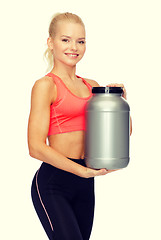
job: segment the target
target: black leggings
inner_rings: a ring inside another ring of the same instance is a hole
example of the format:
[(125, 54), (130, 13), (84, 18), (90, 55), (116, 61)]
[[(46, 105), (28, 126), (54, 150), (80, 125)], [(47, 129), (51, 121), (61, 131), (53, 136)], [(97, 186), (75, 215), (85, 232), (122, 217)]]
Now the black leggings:
[[(94, 212), (94, 178), (82, 178), (78, 176), (73, 174), (56, 168), (48, 164), (43, 162), (40, 168), (36, 173), (33, 180), (32, 185), (31, 191), (32, 199), (35, 209), (47, 235), (50, 240), (89, 240), (92, 228)], [(71, 160), (84, 166), (85, 166), (84, 160), (80, 159), (71, 159)]]

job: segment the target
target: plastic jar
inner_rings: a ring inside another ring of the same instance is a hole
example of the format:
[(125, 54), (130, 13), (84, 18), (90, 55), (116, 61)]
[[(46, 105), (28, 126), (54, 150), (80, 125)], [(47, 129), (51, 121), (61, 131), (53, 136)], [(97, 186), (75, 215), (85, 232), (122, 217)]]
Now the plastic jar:
[(117, 169), (124, 168), (128, 165), (129, 161), (129, 151), (130, 129), (130, 108), (126, 100), (122, 96), (123, 90), (119, 87), (93, 87), (92, 90), (93, 96), (87, 104), (86, 109), (86, 121), (85, 144), (85, 159), (87, 167), (98, 169), (104, 168), (109, 169)]

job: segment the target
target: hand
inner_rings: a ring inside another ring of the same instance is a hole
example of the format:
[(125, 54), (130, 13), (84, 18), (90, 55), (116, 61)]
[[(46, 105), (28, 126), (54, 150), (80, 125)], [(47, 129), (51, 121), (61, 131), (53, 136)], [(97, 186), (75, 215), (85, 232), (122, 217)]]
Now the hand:
[(86, 167), (86, 171), (84, 176), (85, 178), (89, 178), (98, 176), (105, 175), (112, 172), (119, 170), (120, 169), (115, 170), (111, 170), (103, 169), (97, 170)]
[(122, 87), (123, 88), (123, 92), (122, 97), (126, 99), (127, 101), (127, 93), (125, 88), (123, 84), (119, 84), (116, 83), (112, 84), (105, 85), (108, 87)]

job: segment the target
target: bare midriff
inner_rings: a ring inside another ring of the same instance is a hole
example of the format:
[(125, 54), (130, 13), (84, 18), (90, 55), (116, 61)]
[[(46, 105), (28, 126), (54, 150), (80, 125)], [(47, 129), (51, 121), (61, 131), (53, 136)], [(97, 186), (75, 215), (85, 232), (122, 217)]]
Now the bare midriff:
[(84, 157), (84, 140), (85, 132), (83, 131), (72, 131), (74, 132), (70, 132), (53, 135), (48, 136), (49, 144), (52, 148), (63, 155), (63, 156), (76, 159), (83, 159)]

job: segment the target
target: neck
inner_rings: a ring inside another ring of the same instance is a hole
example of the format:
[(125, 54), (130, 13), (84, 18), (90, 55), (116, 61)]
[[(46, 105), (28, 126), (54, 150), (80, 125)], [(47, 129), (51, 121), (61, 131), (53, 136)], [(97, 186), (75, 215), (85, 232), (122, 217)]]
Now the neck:
[(54, 65), (54, 66), (51, 72), (52, 73), (58, 76), (63, 79), (76, 80), (76, 66), (72, 67), (68, 66), (62, 66)]

